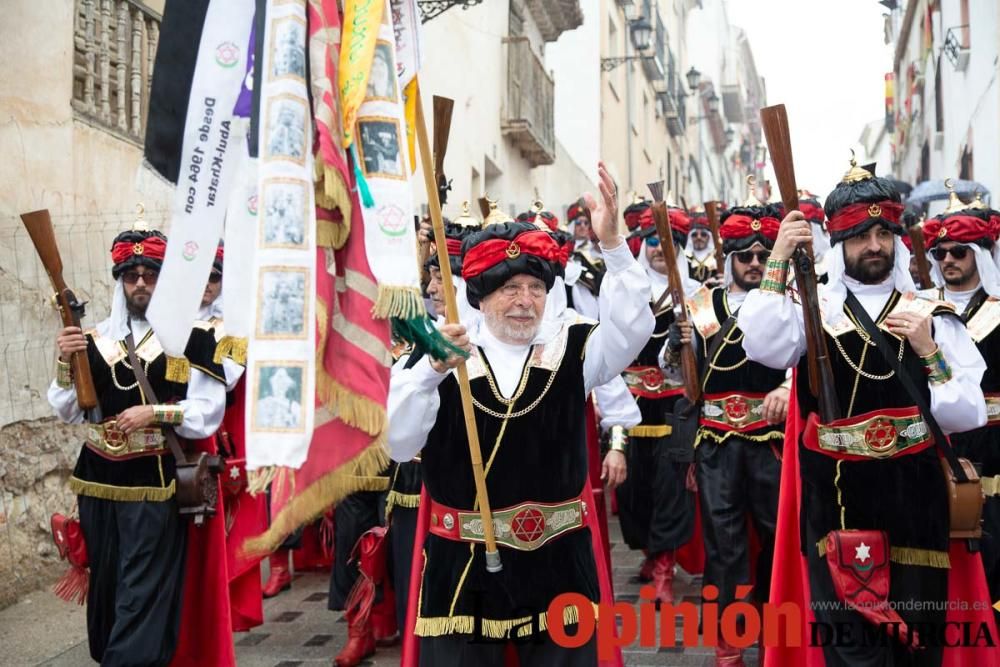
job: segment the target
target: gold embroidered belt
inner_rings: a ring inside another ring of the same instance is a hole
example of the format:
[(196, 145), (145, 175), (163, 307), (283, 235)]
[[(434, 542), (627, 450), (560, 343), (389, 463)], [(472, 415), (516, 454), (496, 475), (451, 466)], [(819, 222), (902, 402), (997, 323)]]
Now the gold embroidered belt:
[(672, 433), (672, 426), (665, 424), (644, 425), (640, 424), (627, 430), (630, 437), (651, 438), (666, 437)]
[(659, 367), (653, 366), (633, 366), (625, 369), (622, 376), (631, 393), (636, 396), (653, 399), (665, 398), (682, 395), (684, 386), (670, 381)]
[(882, 459), (917, 453), (933, 445), (933, 436), (916, 406), (907, 408), (885, 409), (835, 421), (829, 424), (820, 424), (815, 413), (810, 414), (803, 436), (803, 443), (810, 449), (839, 459), (854, 460)]
[[(583, 527), (587, 512), (587, 505), (579, 496), (561, 503), (547, 503), (527, 502), (514, 506), (493, 511), (494, 531), (497, 543), (521, 551), (531, 551), (564, 534)], [(431, 499), (430, 532), (449, 540), (480, 543), (484, 542), (483, 525), (479, 511), (456, 510)]]
[(764, 427), (767, 423), (763, 416), (763, 407), (765, 394), (747, 393), (734, 393), (730, 394), (705, 394), (702, 410), (701, 425), (724, 431), (748, 431)]
[(1000, 393), (987, 393), (985, 396), (987, 419), (987, 426), (1000, 426)]
[(106, 458), (129, 458), (146, 455), (163, 453), (167, 451), (166, 441), (160, 427), (149, 427), (137, 430), (127, 435), (118, 429), (114, 420), (110, 420), (99, 424), (90, 424), (87, 428), (86, 445), (94, 452)]

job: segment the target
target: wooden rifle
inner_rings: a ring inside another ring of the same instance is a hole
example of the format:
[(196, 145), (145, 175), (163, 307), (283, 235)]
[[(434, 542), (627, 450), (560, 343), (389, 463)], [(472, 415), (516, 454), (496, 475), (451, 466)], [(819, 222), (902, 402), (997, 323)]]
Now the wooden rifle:
[[(80, 327), (82, 318), (85, 313), (85, 302), (81, 302), (67, 286), (63, 277), (63, 265), (52, 226), (49, 211), (44, 209), (23, 214), (20, 216), (47, 273), (55, 293), (53, 299), (59, 311), (64, 327)], [(93, 410), (98, 404), (86, 350), (71, 354), (70, 362), (79, 407), (84, 410)]]
[(928, 289), (934, 286), (931, 278), (930, 267), (926, 250), (926, 246), (922, 223), (918, 223), (910, 226), (908, 232), (911, 241), (913, 258), (916, 260), (918, 276), (921, 284), (921, 289)]
[(717, 274), (720, 276), (724, 274), (725, 260), (720, 233), (720, 225), (717, 207), (717, 202), (713, 201), (704, 202), (706, 214), (713, 242)]
[[(447, 194), (451, 189), (451, 182), (444, 174), (444, 161), (448, 145), (452, 115), (454, 103), (452, 99), (433, 95), (433, 135), (434, 177), (437, 187), (439, 202), (442, 207), (447, 201)], [(422, 274), (430, 251), (430, 243), (419, 243), (418, 248), (418, 265)], [(429, 278), (424, 276), (425, 281)]]
[[(796, 284), (802, 307), (807, 347), (810, 391), (817, 400), (821, 420), (827, 424), (841, 417), (841, 413), (835, 390), (835, 382), (821, 318), (815, 269), (815, 262), (811, 249), (800, 245), (793, 253), (792, 260)], [(786, 212), (797, 210), (799, 205), (786, 109), (782, 104), (761, 109), (761, 121), (782, 199)]]
[[(666, 204), (663, 200), (663, 181), (647, 184), (655, 202), (652, 208), (655, 226), (664, 260), (668, 270), (668, 291), (672, 300), (675, 321), (680, 323), (688, 320), (682, 279), (680, 273)], [(701, 384), (698, 371), (697, 359), (692, 343), (684, 343), (680, 350), (681, 369), (684, 381), (684, 395), (692, 405), (701, 399)]]

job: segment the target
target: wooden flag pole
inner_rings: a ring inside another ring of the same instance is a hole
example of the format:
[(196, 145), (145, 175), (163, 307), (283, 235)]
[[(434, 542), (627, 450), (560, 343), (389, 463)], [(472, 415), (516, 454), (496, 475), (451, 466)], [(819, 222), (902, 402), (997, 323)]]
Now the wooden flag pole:
[[(416, 132), (434, 236), (444, 290), (447, 323), (452, 324), (460, 323), (449, 259), (432, 154), (422, 104), (419, 82), (416, 86)], [(456, 367), (473, 473), (483, 528), (487, 571), (494, 573), (503, 569), (496, 543), (491, 508), (489, 502), (467, 368), (464, 361)]]

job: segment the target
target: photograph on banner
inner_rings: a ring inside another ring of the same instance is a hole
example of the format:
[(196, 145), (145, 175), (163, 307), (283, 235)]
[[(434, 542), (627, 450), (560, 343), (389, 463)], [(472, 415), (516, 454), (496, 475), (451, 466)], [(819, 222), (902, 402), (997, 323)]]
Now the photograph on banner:
[(306, 286), (308, 282), (308, 269), (295, 267), (262, 267), (261, 273), (258, 306), (257, 337), (262, 339), (281, 338), (306, 338)]
[(375, 46), (373, 62), (369, 77), (365, 101), (376, 101), (381, 100), (395, 103), (398, 97), (397, 92), (397, 78), (393, 65), (393, 44), (384, 40), (379, 40)]
[(264, 248), (291, 248), (302, 249), (306, 240), (309, 198), (306, 189), (310, 185), (301, 179), (289, 178), (273, 178), (264, 181), (264, 222), (260, 227), (261, 238), (260, 245)]
[(400, 150), (400, 125), (398, 120), (390, 117), (376, 117), (366, 118), (358, 122), (360, 138), (360, 150), (366, 176), (377, 176), (401, 180), (405, 180)]
[(299, 79), (304, 81), (306, 73), (305, 35), (306, 31), (305, 21), (299, 16), (289, 16), (274, 21), (271, 36), (272, 74), (275, 79), (288, 77)]
[(268, 100), (267, 115), (267, 154), (265, 158), (287, 160), (301, 164), (305, 164), (306, 154), (306, 135), (307, 105), (303, 99), (289, 94), (282, 94)]
[(304, 364), (298, 362), (282, 361), (257, 363), (256, 368), (254, 394), (257, 400), (254, 404), (253, 422), (256, 431), (301, 431), (305, 422), (303, 396)]

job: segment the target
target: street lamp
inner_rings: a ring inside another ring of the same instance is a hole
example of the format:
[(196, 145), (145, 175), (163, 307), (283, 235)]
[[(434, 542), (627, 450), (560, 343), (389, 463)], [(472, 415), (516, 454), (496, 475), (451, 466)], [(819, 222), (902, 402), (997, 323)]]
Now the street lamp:
[(701, 77), (701, 72), (696, 69), (692, 66), (689, 71), (685, 75), (689, 89), (693, 91), (696, 91), (699, 85)]
[[(650, 48), (651, 44), (652, 26), (645, 18), (642, 17), (630, 22), (630, 40), (635, 51), (640, 53)], [(609, 57), (601, 59), (601, 70), (606, 72), (612, 70), (623, 63), (643, 58), (643, 55), (633, 55), (631, 56)]]
[(719, 97), (713, 92), (707, 99), (707, 106), (708, 114), (713, 115), (717, 114), (719, 110)]

